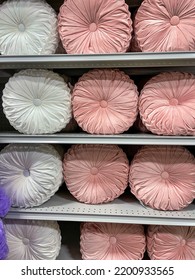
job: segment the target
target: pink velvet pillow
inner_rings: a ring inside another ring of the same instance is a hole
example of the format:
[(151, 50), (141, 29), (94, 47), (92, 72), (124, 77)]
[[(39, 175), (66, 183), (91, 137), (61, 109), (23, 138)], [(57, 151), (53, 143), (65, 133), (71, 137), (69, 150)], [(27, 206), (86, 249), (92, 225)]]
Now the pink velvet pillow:
[(147, 232), (147, 251), (150, 259), (155, 260), (195, 260), (195, 227), (183, 226), (176, 226), (154, 225), (149, 225)]
[(61, 40), (64, 48), (70, 54), (77, 54), (106, 53), (111, 53), (126, 52), (130, 44), (132, 28), (132, 23), (130, 13), (127, 5), (124, 0), (66, 0), (60, 9), (58, 17), (58, 27)]
[(138, 260), (142, 259), (145, 251), (146, 243), (144, 231), (144, 227), (142, 225), (128, 224), (102, 223), (84, 223), (81, 228), (80, 245), (80, 250), (82, 255), (82, 259), (87, 260)]
[(111, 201), (121, 195), (127, 187), (128, 183), (129, 163), (126, 155), (121, 148), (115, 145), (96, 145), (90, 144), (88, 145), (73, 145), (67, 152), (64, 157), (63, 166), (64, 177), (66, 185), (71, 194), (78, 200), (85, 203), (93, 204), (97, 204)]
[(135, 17), (134, 26), (135, 38), (137, 41), (138, 50), (139, 49), (144, 52), (156, 52), (179, 51), (191, 51), (195, 50), (195, 8), (194, 1), (188, 0), (166, 1), (168, 0), (144, 0), (138, 10)]
[(100, 70), (92, 70), (82, 76), (76, 84), (73, 90), (72, 104), (74, 117), (80, 127), (85, 131), (92, 134), (120, 134), (127, 130), (132, 126), (136, 119), (138, 111), (138, 93), (137, 88), (133, 81), (122, 70), (102, 69)]
[(195, 75), (189, 73), (172, 72), (168, 73), (162, 73), (150, 79), (145, 85), (140, 94), (139, 99), (139, 110), (141, 118), (143, 123), (152, 133), (162, 135), (195, 135)]
[(130, 184), (131, 192), (141, 201), (152, 208), (162, 210), (179, 210), (189, 205), (195, 197), (195, 158), (186, 148), (178, 146), (143, 146), (137, 153), (131, 163), (129, 180)]

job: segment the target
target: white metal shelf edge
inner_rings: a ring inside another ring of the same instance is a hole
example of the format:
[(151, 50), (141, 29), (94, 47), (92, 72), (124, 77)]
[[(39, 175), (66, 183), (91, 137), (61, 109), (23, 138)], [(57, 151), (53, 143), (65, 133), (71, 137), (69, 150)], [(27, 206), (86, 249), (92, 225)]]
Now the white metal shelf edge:
[(64, 221), (77, 221), (81, 222), (85, 221), (92, 222), (104, 222), (127, 223), (150, 224), (182, 225), (187, 226), (195, 226), (195, 204), (191, 204), (185, 209), (181, 211), (158, 211), (142, 205), (136, 199), (126, 195), (114, 200), (114, 201), (105, 204), (97, 205), (85, 204), (77, 201), (69, 194), (56, 194), (48, 201), (39, 207), (24, 209), (12, 208), (7, 215), (6, 218), (21, 219), (53, 220)]
[(4, 69), (31, 68), (29, 67), (38, 68), (90, 68), (99, 67), (97, 68), (114, 67), (176, 67), (182, 67), (195, 66), (195, 52), (178, 52), (156, 53), (143, 53), (140, 52), (136, 53), (126, 53), (104, 54), (76, 54), (72, 55), (68, 54), (62, 55), (51, 55), (29, 56), (0, 56), (0, 68)]
[(50, 135), (25, 135), (13, 132), (14, 133), (6, 133), (0, 132), (0, 143), (39, 143), (62, 144), (110, 144), (129, 145), (133, 144), (134, 145), (190, 145), (195, 146), (195, 136), (161, 136), (149, 134), (131, 134), (109, 135), (94, 135), (83, 133), (61, 133)]

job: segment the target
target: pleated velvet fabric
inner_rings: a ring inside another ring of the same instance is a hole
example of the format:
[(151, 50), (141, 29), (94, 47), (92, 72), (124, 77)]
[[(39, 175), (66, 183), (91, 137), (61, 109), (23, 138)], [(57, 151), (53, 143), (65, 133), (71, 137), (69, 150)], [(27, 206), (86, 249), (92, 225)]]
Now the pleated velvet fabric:
[(162, 135), (195, 135), (195, 99), (194, 95), (195, 87), (195, 75), (189, 73), (173, 72), (166, 72), (157, 75), (150, 79), (144, 86), (139, 97), (139, 109), (141, 120), (148, 130), (155, 134)]
[(119, 134), (128, 130), (134, 123), (137, 117), (138, 111), (138, 92), (137, 87), (132, 79), (122, 71), (113, 69), (94, 69), (84, 74), (75, 85), (72, 96), (72, 105), (74, 117), (80, 127), (85, 131), (91, 134)]
[(135, 155), (131, 163), (130, 170), (129, 180), (131, 192), (135, 195), (136, 198), (146, 205), (154, 209), (163, 210), (180, 210), (190, 205), (195, 197), (195, 160), (194, 155), (185, 148), (180, 146), (157, 146), (143, 146)]
[(146, 240), (144, 232), (144, 227), (141, 225), (132, 224), (100, 223), (91, 222), (82, 224), (81, 228), (80, 243), (80, 248), (82, 259), (87, 260), (139, 260), (143, 258), (146, 247)]
[(55, 260), (59, 254), (61, 246), (61, 232), (58, 223), (55, 221), (31, 220), (5, 219), (5, 232), (8, 245), (9, 249), (7, 260)]
[(175, 1), (163, 0), (144, 0), (141, 4), (137, 11), (134, 21), (134, 29), (136, 44), (134, 41), (134, 46), (139, 50), (146, 52), (160, 52), (183, 51), (191, 51), (195, 50), (195, 8), (194, 1), (188, 0), (179, 0)]
[(150, 225), (147, 230), (147, 251), (150, 259), (155, 260), (195, 260), (195, 228), (188, 226), (177, 226), (155, 225)]
[(57, 191), (63, 182), (62, 163), (61, 155), (59, 153), (52, 145), (46, 144), (10, 144), (0, 151), (0, 188), (2, 188), (10, 199), (13, 207), (25, 208), (39, 206), (51, 198)]
[(97, 204), (109, 202), (123, 194), (128, 185), (129, 162), (126, 155), (121, 148), (115, 145), (108, 145), (94, 144), (84, 145), (73, 145), (65, 154), (63, 162), (63, 169), (64, 179), (67, 187), (70, 192), (78, 201), (90, 204)]
[(61, 5), (58, 17), (58, 27), (59, 33), (63, 46), (67, 53), (72, 54), (81, 54), (104, 53), (122, 53), (127, 51), (130, 45), (132, 29), (132, 24), (131, 15), (127, 5), (124, 0), (114, 1), (116, 0), (67, 0)]
[(57, 15), (55, 11), (46, 1), (32, 0), (11, 0), (5, 1), (0, 5), (0, 55), (47, 55), (54, 54), (57, 48), (59, 40), (57, 25)]

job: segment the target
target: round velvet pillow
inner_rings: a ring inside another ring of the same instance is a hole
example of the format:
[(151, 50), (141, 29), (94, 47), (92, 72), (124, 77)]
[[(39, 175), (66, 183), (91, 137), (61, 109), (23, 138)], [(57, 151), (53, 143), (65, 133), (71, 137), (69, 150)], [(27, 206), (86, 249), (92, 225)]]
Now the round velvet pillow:
[(52, 71), (37, 69), (29, 69), (27, 70), (23, 70), (11, 77), (5, 86), (2, 99), (3, 101), (3, 109), (6, 116), (12, 126), (21, 133), (30, 134), (47, 134), (57, 132), (66, 127), (72, 117), (71, 98), (70, 90), (67, 84), (62, 77)]
[(144, 0), (138, 9), (135, 17), (134, 26), (135, 37), (137, 41), (138, 48), (145, 52), (156, 52), (179, 51), (191, 51), (195, 50), (195, 6), (193, 1), (189, 0), (186, 1), (182, 0), (173, 1), (161, 0), (158, 1), (154, 0)]
[(144, 231), (144, 227), (142, 225), (130, 224), (101, 223), (85, 223), (81, 225), (80, 246), (80, 250), (82, 255), (82, 259), (87, 260), (138, 260), (142, 259), (145, 251), (146, 243)]
[(195, 260), (195, 227), (183, 226), (176, 226), (154, 225), (149, 225), (147, 232), (147, 251), (150, 259), (155, 260)]
[(59, 188), (63, 181), (62, 166), (62, 161), (60, 155), (53, 146), (45, 144), (10, 144), (0, 151), (0, 188), (4, 189), (6, 193), (10, 198), (13, 207), (31, 207), (41, 205), (51, 197)]
[(139, 200), (152, 208), (162, 210), (179, 210), (189, 205), (195, 197), (195, 158), (186, 148), (178, 146), (144, 146), (135, 155), (130, 167), (130, 174), (129, 178), (131, 191), (137, 198)]
[(58, 24), (59, 32), (62, 43), (67, 53), (75, 54), (104, 53), (111, 53), (126, 52), (130, 44), (132, 28), (132, 23), (130, 13), (127, 5), (124, 0), (114, 1), (116, 0), (66, 0), (60, 9), (60, 12), (58, 18), (59, 23)]
[(96, 145), (90, 144), (88, 145), (73, 145), (67, 152), (64, 157), (63, 165), (64, 179), (67, 187), (71, 194), (78, 200), (85, 203), (93, 204), (97, 204), (111, 201), (120, 196), (124, 191), (127, 188), (128, 182), (129, 165), (127, 157), (123, 150), (117, 146), (113, 145)]
[(139, 99), (139, 110), (141, 118), (143, 123), (152, 133), (162, 135), (195, 135), (195, 98), (194, 94), (195, 90), (195, 75), (187, 73), (172, 72), (170, 73), (162, 73), (150, 79), (145, 85), (141, 92)]
[(80, 127), (85, 131), (92, 134), (119, 134), (127, 130), (132, 126), (136, 119), (138, 111), (138, 93), (137, 88), (133, 81), (124, 72), (117, 70), (104, 69), (102, 70), (92, 70), (82, 76), (76, 84), (73, 90), (72, 104), (74, 117)]
[(56, 49), (58, 45), (57, 16), (53, 8), (44, 1), (32, 0), (12, 0), (10, 1), (5, 1), (0, 7), (0, 54), (5, 55), (46, 55), (55, 53)]
[(59, 253), (61, 245), (61, 234), (59, 226), (56, 221), (46, 221), (24, 220), (15, 220), (5, 219), (5, 230), (9, 251), (7, 258), (7, 260), (55, 260)]

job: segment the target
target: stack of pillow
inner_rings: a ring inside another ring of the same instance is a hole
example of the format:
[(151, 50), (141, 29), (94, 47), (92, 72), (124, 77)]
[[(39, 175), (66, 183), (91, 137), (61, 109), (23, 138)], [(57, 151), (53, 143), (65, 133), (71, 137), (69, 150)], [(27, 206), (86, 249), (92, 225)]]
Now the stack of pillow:
[(152, 260), (195, 260), (195, 228), (188, 226), (175, 226), (153, 225), (146, 226), (135, 224), (105, 223), (86, 222), (81, 225), (80, 238), (80, 250), (82, 259), (87, 260), (140, 260), (144, 258), (148, 258)]
[(0, 47), (0, 54), (5, 55), (41, 55), (59, 53), (77, 54), (122, 53), (129, 51), (156, 52), (183, 51), (191, 51), (195, 50), (195, 28), (194, 23), (195, 17), (194, 0), (178, 0), (170, 3), (164, 0), (143, 0), (139, 8), (133, 14), (124, 0), (64, 0), (57, 13), (45, 0), (13, 0), (3, 2), (0, 6)]

